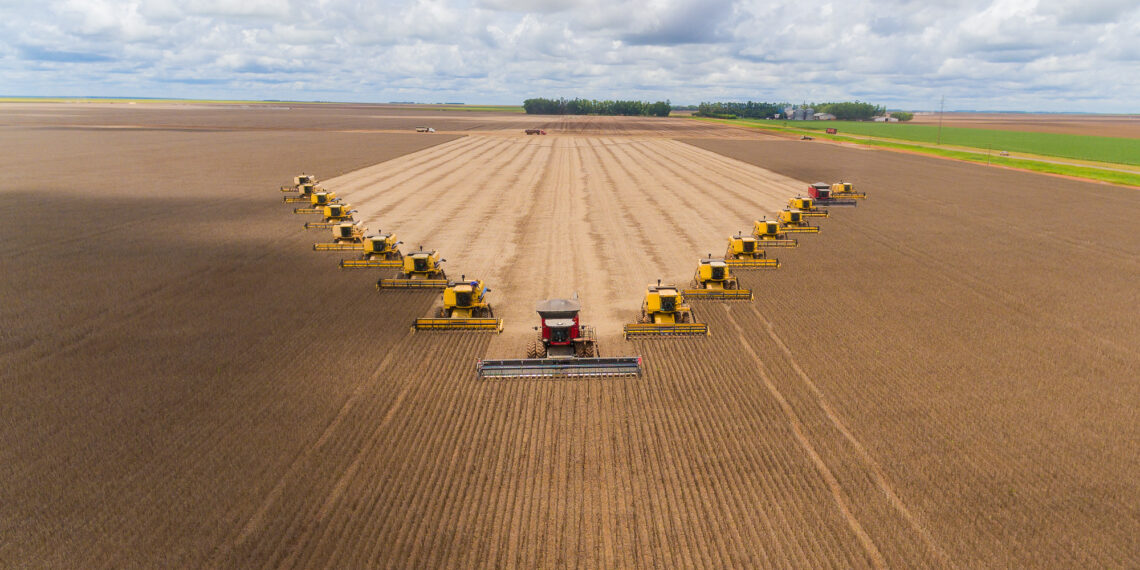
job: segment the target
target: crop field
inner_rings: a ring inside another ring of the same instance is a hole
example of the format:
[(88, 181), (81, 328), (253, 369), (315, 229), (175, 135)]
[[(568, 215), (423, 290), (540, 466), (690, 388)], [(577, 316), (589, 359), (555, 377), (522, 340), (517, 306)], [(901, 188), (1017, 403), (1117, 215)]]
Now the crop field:
[[(731, 127), (682, 119), (534, 117), (351, 105), (291, 106), (0, 104), (0, 165), (5, 173), (0, 326), (0, 567), (335, 567), (1132, 567), (1140, 565), (1139, 349), (1140, 195), (1135, 190), (859, 147), (782, 139)], [(488, 281), (504, 333), (412, 333), (409, 324), (432, 311), (438, 292), (375, 291), (379, 271), (339, 271), (336, 253), (311, 251), (327, 232), (306, 231), (276, 189), (301, 171), (315, 174), (358, 208), (369, 226), (441, 250), (449, 275), (474, 274)], [(780, 250), (781, 270), (737, 273), (755, 302), (692, 302), (709, 337), (623, 341), (620, 324), (632, 320), (650, 278), (687, 282), (699, 255), (722, 252), (727, 235), (781, 206), (811, 182), (844, 178), (870, 194), (857, 208), (838, 209), (795, 249)], [(583, 321), (598, 326), (605, 354), (643, 356), (641, 377), (494, 381), (475, 378), (477, 358), (520, 356), (540, 299), (577, 291), (583, 300)], [(545, 128), (550, 135), (526, 137), (522, 128)]]
[[(1119, 164), (1140, 165), (1140, 136), (1105, 136), (1020, 130), (1001, 130), (985, 128), (945, 126), (941, 130), (940, 140), (942, 145), (1027, 153), (1031, 154)], [(822, 131), (828, 128), (837, 128), (841, 134), (878, 137), (932, 144), (939, 141), (939, 127), (935, 124), (883, 123), (848, 121), (802, 121), (796, 122), (739, 120), (743, 124), (772, 124), (793, 126), (797, 128)]]

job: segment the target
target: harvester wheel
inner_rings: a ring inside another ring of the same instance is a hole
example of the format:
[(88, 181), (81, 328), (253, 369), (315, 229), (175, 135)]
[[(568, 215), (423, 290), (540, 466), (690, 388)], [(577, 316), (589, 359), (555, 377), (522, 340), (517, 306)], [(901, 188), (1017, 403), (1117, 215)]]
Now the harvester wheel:
[(527, 347), (526, 354), (526, 358), (531, 359), (537, 358), (537, 352), (536, 341), (532, 339), (532, 340), (528, 342)]
[(649, 315), (643, 311), (640, 315), (638, 319), (638, 322), (642, 324), (646, 324), (650, 323), (651, 320)]
[(445, 309), (441, 307), (437, 311), (437, 318), (446, 318)]
[(725, 284), (725, 289), (729, 290), (733, 290), (737, 288), (737, 284), (736, 281), (727, 281)]
[(595, 342), (585, 342), (584, 345), (584, 357), (590, 358), (595, 356)]
[(683, 312), (681, 315), (681, 322), (684, 323), (689, 323), (691, 320), (691, 314), (688, 312)]
[(541, 335), (538, 335), (535, 340), (535, 350), (536, 358), (546, 358), (547, 354), (547, 348), (545, 344), (542, 339)]

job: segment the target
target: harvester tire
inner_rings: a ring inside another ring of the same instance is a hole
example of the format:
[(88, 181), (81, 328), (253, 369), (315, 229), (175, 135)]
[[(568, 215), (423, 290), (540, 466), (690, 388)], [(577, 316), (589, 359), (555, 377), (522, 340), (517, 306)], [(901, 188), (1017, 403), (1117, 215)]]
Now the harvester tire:
[(681, 323), (689, 323), (691, 320), (691, 315), (689, 312), (685, 312), (681, 314)]
[(595, 344), (592, 342), (585, 342), (584, 345), (584, 357), (591, 358), (595, 356)]
[(642, 312), (638, 318), (638, 322), (642, 324), (647, 324), (651, 322), (651, 318), (650, 317), (647, 313), (643, 312)]
[(531, 359), (537, 358), (537, 352), (536, 341), (532, 339), (532, 340), (528, 342), (526, 352), (526, 358)]

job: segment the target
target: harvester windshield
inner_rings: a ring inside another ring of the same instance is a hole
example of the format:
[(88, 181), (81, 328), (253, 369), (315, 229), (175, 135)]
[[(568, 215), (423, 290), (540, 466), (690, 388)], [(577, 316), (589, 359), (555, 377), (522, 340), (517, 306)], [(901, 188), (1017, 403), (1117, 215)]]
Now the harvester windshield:
[(755, 242), (752, 240), (742, 240), (742, 252), (746, 253), (750, 253), (754, 252), (755, 248)]
[(677, 301), (676, 296), (672, 295), (661, 295), (660, 300), (661, 312), (672, 312), (676, 310)]
[(456, 296), (456, 305), (460, 307), (468, 307), (472, 305), (472, 291), (459, 291), (457, 290), (455, 294)]
[(428, 263), (428, 259), (425, 257), (417, 257), (413, 259), (413, 266), (415, 271), (420, 272), (429, 271)]
[(711, 278), (714, 280), (723, 280), (725, 277), (725, 267), (721, 266), (714, 265), (711, 269)]

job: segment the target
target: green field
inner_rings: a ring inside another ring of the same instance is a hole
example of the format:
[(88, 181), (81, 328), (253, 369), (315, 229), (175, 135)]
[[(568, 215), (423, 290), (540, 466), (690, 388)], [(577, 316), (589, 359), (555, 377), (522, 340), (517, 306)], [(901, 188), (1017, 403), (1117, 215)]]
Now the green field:
[[(1015, 152), (1119, 164), (1140, 165), (1140, 139), (983, 129), (942, 127), (941, 145)], [(885, 138), (923, 143), (932, 145), (938, 143), (938, 126), (916, 125), (901, 123), (880, 123), (841, 121), (811, 122), (766, 121), (760, 120), (738, 119), (737, 123), (753, 124), (760, 127), (780, 125), (801, 129), (822, 131), (827, 128), (837, 128), (840, 134)]]

